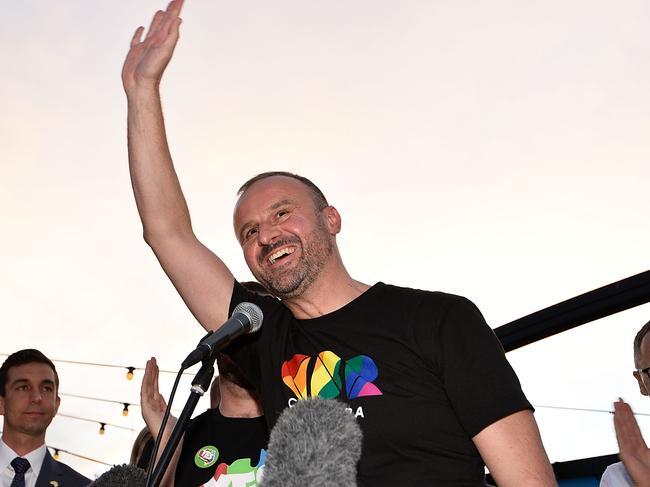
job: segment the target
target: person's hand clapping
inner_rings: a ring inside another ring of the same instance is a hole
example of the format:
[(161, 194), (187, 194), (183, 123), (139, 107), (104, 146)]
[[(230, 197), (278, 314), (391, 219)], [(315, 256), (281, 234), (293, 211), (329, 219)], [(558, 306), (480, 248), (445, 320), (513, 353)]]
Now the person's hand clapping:
[(638, 487), (650, 487), (650, 452), (644, 440), (633, 412), (630, 406), (621, 399), (614, 403), (614, 424), (620, 452), (620, 457), (624, 464), (628, 473)]
[[(144, 376), (142, 381), (140, 397), (142, 414), (143, 418), (154, 438), (158, 435), (163, 418), (167, 405), (164, 397), (160, 394), (158, 381), (159, 375), (159, 369), (154, 356), (146, 364)], [(170, 416), (168, 421), (167, 430), (176, 423), (176, 418)]]

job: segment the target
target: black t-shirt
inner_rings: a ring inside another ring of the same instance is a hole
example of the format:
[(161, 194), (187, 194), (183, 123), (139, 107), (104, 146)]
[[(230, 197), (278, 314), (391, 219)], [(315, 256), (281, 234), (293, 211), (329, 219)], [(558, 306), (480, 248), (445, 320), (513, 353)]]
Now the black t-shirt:
[(262, 308), (264, 317), (262, 329), (235, 342), (228, 351), (259, 391), (269, 427), (273, 426), (281, 411), (298, 399), (317, 396), (328, 398), (335, 397), (349, 404), (364, 433), (361, 459), (358, 468), (359, 486), (424, 485), (471, 486), (484, 485), (484, 465), (471, 439), (485, 427), (514, 412), (532, 408), (521, 390), (518, 379), (506, 359), (500, 343), (475, 306), (465, 298), (439, 292), (428, 292), (378, 283), (341, 309), (315, 319), (297, 320), (279, 300), (254, 294), (235, 282), (230, 309), (242, 301), (254, 302)]
[(268, 438), (268, 430), (264, 417), (248, 418), (233, 418), (225, 417), (216, 409), (210, 409), (192, 419), (185, 433), (175, 477), (175, 485), (185, 487), (194, 487), (202, 485), (229, 485), (228, 476), (237, 477), (237, 481), (233, 478), (233, 485), (255, 486), (262, 470)]

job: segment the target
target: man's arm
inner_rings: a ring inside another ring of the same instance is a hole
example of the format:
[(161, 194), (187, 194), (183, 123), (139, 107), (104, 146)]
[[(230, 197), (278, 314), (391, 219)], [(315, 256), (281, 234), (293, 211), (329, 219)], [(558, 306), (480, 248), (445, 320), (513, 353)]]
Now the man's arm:
[[(159, 371), (155, 358), (153, 357), (147, 362), (141, 388), (141, 409), (143, 418), (154, 440), (157, 439), (167, 405), (165, 400), (159, 392), (159, 387), (158, 383)], [(172, 457), (160, 484), (163, 487), (174, 487), (175, 474), (183, 443), (183, 437), (182, 437)], [(164, 432), (160, 441), (159, 447), (155, 461), (157, 463), (161, 456), (169, 439), (177, 421), (175, 417), (170, 415)]]
[(226, 320), (232, 290), (233, 276), (220, 259), (198, 241), (193, 232), (189, 212), (173, 164), (167, 141), (159, 91), (160, 82), (164, 71), (172, 56), (178, 40), (181, 20), (179, 16), (184, 0), (173, 0), (165, 11), (158, 11), (153, 18), (146, 36), (142, 39), (144, 28), (140, 26), (135, 32), (123, 67), (122, 78), (128, 102), (128, 148), (131, 178), (137, 206), (144, 227), (144, 239), (151, 247), (164, 270), (193, 314), (206, 329), (214, 329)]
[(553, 471), (543, 446), (538, 428), (532, 412), (528, 410), (523, 410), (510, 415), (488, 426), (475, 436), (473, 440), (480, 454), (499, 487), (540, 487), (557, 486)]
[(631, 408), (628, 404), (621, 400), (614, 403), (614, 424), (620, 452), (620, 457), (624, 464), (628, 473), (636, 485), (641, 486), (650, 486), (650, 452), (644, 440)]

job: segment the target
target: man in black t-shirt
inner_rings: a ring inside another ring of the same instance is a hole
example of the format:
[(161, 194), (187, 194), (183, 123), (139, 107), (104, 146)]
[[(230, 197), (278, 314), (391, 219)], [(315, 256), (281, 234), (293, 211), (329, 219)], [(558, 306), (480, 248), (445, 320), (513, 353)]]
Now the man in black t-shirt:
[[(143, 40), (141, 27), (135, 33), (121, 74), (128, 101), (128, 133), (130, 172), (145, 239), (197, 320), (209, 331), (227, 320), (232, 306), (243, 299), (259, 302), (265, 313), (263, 330), (234, 344), (230, 353), (258, 389), (269, 425), (273, 424), (282, 409), (307, 396), (338, 397), (348, 401), (365, 434), (359, 469), (360, 485), (482, 485), (482, 459), (500, 486), (533, 487), (556, 485), (530, 406), (524, 397), (496, 339), (474, 306), (463, 298), (377, 284), (371, 286), (352, 278), (344, 265), (335, 239), (341, 228), (341, 216), (310, 180), (290, 173), (276, 172), (259, 175), (242, 186), (234, 213), (234, 229), (248, 267), (257, 280), (280, 300), (251, 295), (238, 285), (228, 267), (196, 238), (167, 144), (159, 92), (161, 77), (171, 58), (179, 36), (181, 0), (173, 0), (165, 12), (157, 12)], [(378, 258), (391, 252), (386, 242), (374, 242)]]
[(228, 351), (259, 390), (269, 424), (273, 425), (279, 413), (299, 400), (312, 397), (333, 398), (345, 401), (363, 430), (363, 456), (358, 468), (360, 485), (401, 485), (483, 485), (484, 464), (472, 439), (494, 423), (514, 413), (532, 409), (522, 392), (515, 374), (505, 359), (500, 344), (476, 307), (468, 299), (443, 293), (434, 293), (377, 283), (343, 308), (316, 318), (297, 320), (279, 301), (255, 295), (236, 282), (231, 306), (247, 301), (257, 303), (272, 326), (263, 326), (257, 337), (234, 344)]
[[(181, 442), (177, 448), (161, 484), (165, 486), (175, 485), (185, 487), (228, 485), (243, 485), (254, 487), (262, 477), (268, 436), (268, 429), (256, 394), (249, 382), (243, 377), (238, 367), (227, 357), (219, 353), (217, 360), (219, 376), (211, 386), (219, 388), (219, 404), (211, 404), (211, 408), (191, 420)], [(155, 439), (158, 433), (166, 405), (165, 401), (158, 391), (158, 368), (154, 357), (147, 362), (141, 392), (142, 414)], [(162, 452), (177, 419), (171, 415), (158, 452)]]

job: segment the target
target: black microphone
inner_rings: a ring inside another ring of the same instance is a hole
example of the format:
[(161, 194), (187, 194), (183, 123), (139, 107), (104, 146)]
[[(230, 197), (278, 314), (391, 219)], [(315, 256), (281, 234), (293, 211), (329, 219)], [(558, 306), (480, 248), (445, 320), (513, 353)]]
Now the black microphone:
[(346, 404), (334, 399), (313, 398), (299, 401), (283, 411), (271, 433), (264, 464), (261, 487), (325, 487), (340, 486), (351, 487), (356, 486), (357, 464), (361, 455), (362, 433), (357, 421)]
[(142, 469), (134, 465), (123, 464), (112, 467), (111, 469), (104, 473), (88, 485), (88, 487), (145, 487), (146, 481), (146, 472)]
[(182, 363), (182, 368), (185, 369), (205, 359), (209, 358), (212, 354), (221, 350), (227, 346), (234, 338), (246, 333), (253, 333), (259, 330), (262, 324), (263, 314), (259, 306), (248, 302), (242, 302), (236, 306), (231, 317), (218, 329), (210, 334), (200, 342), (196, 349), (190, 353)]

